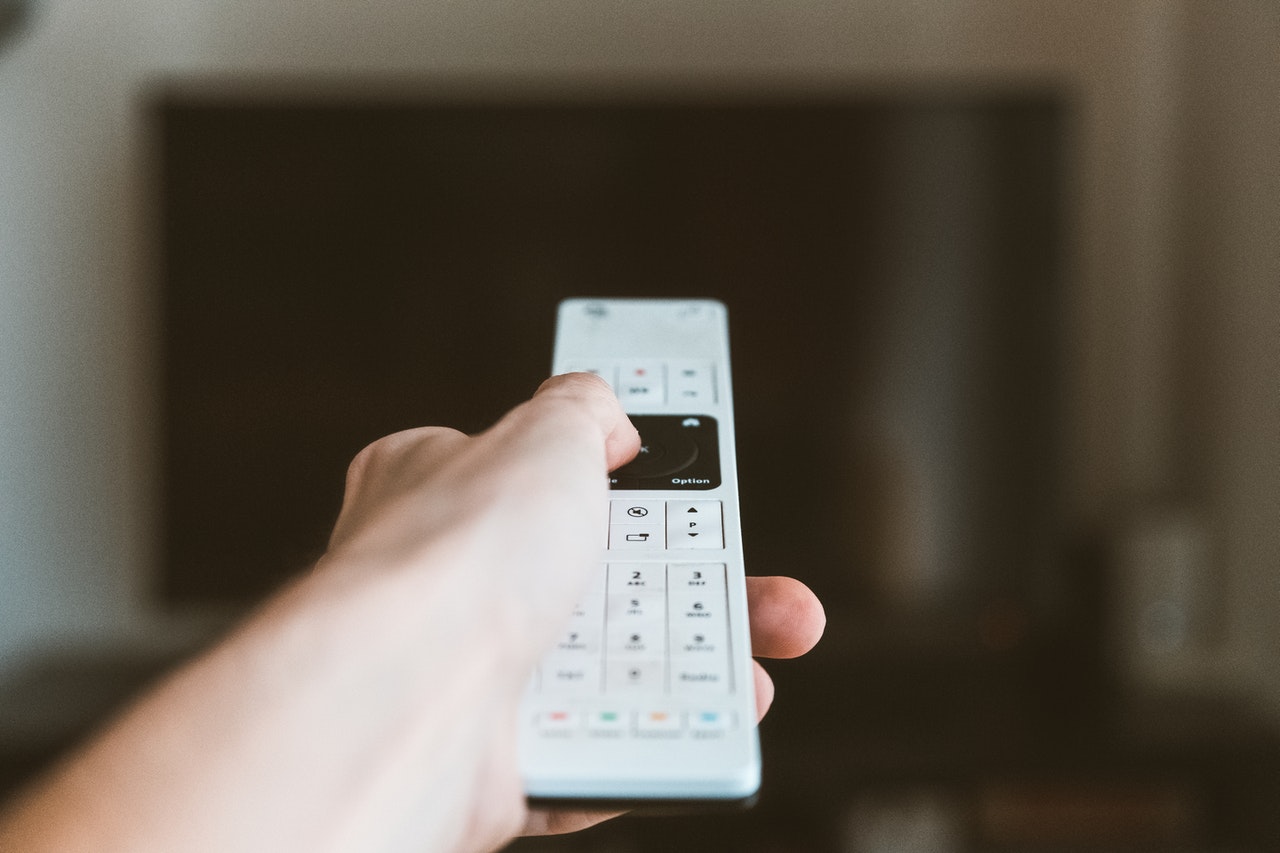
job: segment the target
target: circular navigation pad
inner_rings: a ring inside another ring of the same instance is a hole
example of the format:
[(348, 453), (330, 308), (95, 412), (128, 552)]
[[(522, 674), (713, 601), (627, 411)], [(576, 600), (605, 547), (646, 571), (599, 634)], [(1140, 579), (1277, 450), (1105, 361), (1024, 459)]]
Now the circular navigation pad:
[(714, 418), (704, 415), (630, 415), (631, 421), (641, 435), (641, 450), (637, 457), (611, 474), (611, 484), (614, 489), (712, 489), (720, 484), (718, 437), (718, 427)]
[(651, 439), (648, 435), (641, 434), (641, 448), (636, 458), (615, 472), (615, 476), (622, 477), (647, 478), (660, 477), (677, 473), (687, 468), (697, 460), (699, 449), (691, 431), (686, 431)]

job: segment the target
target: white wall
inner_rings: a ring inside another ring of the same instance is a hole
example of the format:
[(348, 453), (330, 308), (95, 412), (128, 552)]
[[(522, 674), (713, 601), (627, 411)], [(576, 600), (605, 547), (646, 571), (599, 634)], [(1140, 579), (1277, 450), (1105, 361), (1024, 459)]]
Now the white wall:
[[(1172, 373), (1182, 320), (1174, 296), (1183, 246), (1184, 138), (1192, 107), (1212, 101), (1213, 78), (1194, 99), (1185, 91), (1188, 44), (1205, 18), (1221, 19), (1213, 50), (1275, 38), (1249, 22), (1267, 12), (1264, 4), (1214, 4), (1211, 16), (1188, 2), (979, 3), (877, 0), (774, 3), (767, 0), (549, 0), (545, 2), (401, 2), (372, 7), (329, 0), (117, 0), (107, 3), (46, 0), (27, 31), (0, 59), (0, 675), (32, 650), (64, 643), (146, 641), (171, 633), (145, 603), (153, 498), (153, 325), (142, 200), (146, 160), (138, 104), (147, 84), (180, 73), (319, 75), (347, 87), (395, 77), (412, 81), (479, 78), (522, 84), (549, 80), (595, 88), (635, 85), (755, 87), (1054, 84), (1074, 94), (1077, 121), (1070, 175), (1071, 317), (1069, 442), (1075, 462), (1068, 502), (1081, 523), (1106, 519), (1135, 500), (1166, 493), (1178, 477), (1178, 386)], [(1227, 335), (1214, 355), (1240, 372), (1223, 390), (1235, 413), (1220, 424), (1243, 438), (1220, 446), (1226, 472), (1215, 496), (1227, 513), (1248, 497), (1276, 498), (1276, 483), (1258, 472), (1257, 459), (1276, 459), (1280, 441), (1243, 401), (1268, 384), (1245, 357), (1275, 358), (1274, 339), (1261, 326), (1240, 342)], [(1276, 192), (1267, 198), (1223, 196), (1230, 211), (1202, 250), (1215, 258), (1215, 303), (1274, 324), (1275, 263), (1251, 260), (1268, 238), (1256, 228), (1237, 231), (1226, 222), (1276, 220)], [(1254, 627), (1232, 668), (1250, 681), (1268, 677), (1259, 648), (1280, 654), (1280, 631), (1261, 631), (1245, 602), (1230, 618)], [(1275, 579), (1274, 538), (1257, 555), (1249, 552), (1260, 525), (1228, 531), (1241, 539), (1230, 569), (1254, 583)], [(1237, 161), (1267, 167), (1277, 158), (1242, 140), (1213, 153), (1227, 170)], [(1214, 114), (1252, 134), (1276, 127), (1225, 107)], [(1261, 73), (1218, 63), (1218, 76)]]
[(13, 664), (32, 643), (97, 639), (114, 636), (139, 623), (140, 586), (147, 554), (148, 431), (149, 311), (138, 270), (140, 234), (134, 86), (147, 62), (155, 62), (155, 26), (138, 26), (146, 20), (144, 3), (128, 4), (42, 4), (28, 28), (0, 57), (0, 590), (0, 668)]
[(1182, 443), (1214, 531), (1221, 591), (1229, 619), (1224, 658), (1246, 672), (1255, 670), (1280, 708), (1280, 4), (1250, 3), (1231, 7), (1239, 14), (1221, 15), (1210, 3), (1196, 7), (1188, 29), (1196, 34), (1187, 57), (1184, 77), (1188, 114), (1180, 230), (1185, 277), (1179, 301), (1185, 317), (1185, 364), (1188, 374), (1186, 410), (1188, 438)]

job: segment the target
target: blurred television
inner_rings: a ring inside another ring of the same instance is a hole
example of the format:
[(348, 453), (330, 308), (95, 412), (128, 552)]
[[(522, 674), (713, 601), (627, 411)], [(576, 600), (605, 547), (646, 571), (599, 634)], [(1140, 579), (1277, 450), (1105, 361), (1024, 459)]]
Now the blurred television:
[(377, 96), (207, 84), (170, 87), (151, 103), (158, 150), (163, 373), (163, 548), (156, 592), (167, 604), (252, 603), (319, 556), (339, 506), (346, 463), (364, 445), (387, 432), (432, 423), (479, 431), (532, 392), (548, 371), (555, 304), (565, 296), (714, 297), (730, 307), (748, 570), (802, 576), (848, 624), (914, 625), (1017, 625), (1054, 616), (1061, 550), (1059, 417), (1064, 104), (1050, 92), (571, 93), (402, 88)]

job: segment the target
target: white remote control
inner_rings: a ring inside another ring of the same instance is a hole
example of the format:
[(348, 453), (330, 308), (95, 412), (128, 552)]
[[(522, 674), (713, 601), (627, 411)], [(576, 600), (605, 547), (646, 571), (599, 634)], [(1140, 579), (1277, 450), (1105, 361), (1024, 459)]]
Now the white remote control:
[(743, 801), (753, 797), (759, 786), (760, 762), (738, 502), (726, 311), (722, 303), (706, 300), (569, 299), (559, 306), (553, 373), (592, 372), (609, 381), (642, 437), (642, 450), (635, 460), (611, 474), (606, 546), (594, 585), (535, 675), (521, 706), (520, 759), (526, 792), (531, 800), (589, 800), (622, 802)]

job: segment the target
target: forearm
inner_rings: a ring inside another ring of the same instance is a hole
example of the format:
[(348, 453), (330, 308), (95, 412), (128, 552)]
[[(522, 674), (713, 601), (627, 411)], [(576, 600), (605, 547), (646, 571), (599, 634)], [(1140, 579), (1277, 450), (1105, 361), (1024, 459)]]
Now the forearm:
[(527, 675), (584, 588), (604, 530), (605, 472), (635, 454), (638, 437), (605, 384), (582, 376), (553, 379), (490, 431), (473, 439), (447, 429), (412, 430), (377, 441), (353, 460), (329, 551), (314, 571), (275, 598), (229, 638), (174, 675), (67, 762), (0, 820), (0, 848), (29, 851), (372, 850), (483, 850), (510, 839), (523, 818), (513, 715)]
[[(375, 843), (389, 830), (415, 833), (408, 847), (449, 850), (465, 827), (477, 756), (491, 750), (493, 734), (511, 728), (512, 686), (522, 679), (498, 637), (484, 630), (485, 584), (465, 566), (436, 553), (432, 571), (383, 566), (325, 565), (277, 598), (228, 639), (161, 685), (28, 798), (0, 833), (0, 849), (73, 851), (394, 849), (401, 845)], [(408, 792), (420, 799), (421, 820), (407, 827), (386, 816)], [(415, 602), (448, 601), (449, 607), (414, 613)], [(361, 584), (344, 580), (351, 571), (365, 574)]]

